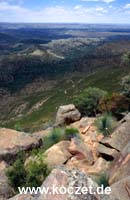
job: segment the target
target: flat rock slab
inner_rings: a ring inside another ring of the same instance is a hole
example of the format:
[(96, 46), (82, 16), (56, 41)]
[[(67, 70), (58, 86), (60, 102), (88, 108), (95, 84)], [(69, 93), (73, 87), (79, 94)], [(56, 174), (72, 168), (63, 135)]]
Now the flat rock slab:
[(109, 171), (110, 175), (109, 177), (109, 181), (110, 185), (117, 182), (126, 177), (130, 176), (130, 141), (126, 146), (122, 151), (123, 152), (120, 152), (118, 156), (113, 163), (110, 170)]
[(106, 144), (119, 151), (122, 151), (125, 146), (127, 145), (128, 141), (130, 141), (130, 120), (128, 121), (127, 121), (121, 124), (114, 132), (111, 136), (112, 137), (102, 139), (102, 144)]
[(37, 138), (23, 132), (19, 132), (11, 129), (1, 128), (0, 131), (0, 160), (6, 160), (7, 162), (13, 158), (19, 151), (24, 151), (39, 147), (41, 144), (41, 140)]

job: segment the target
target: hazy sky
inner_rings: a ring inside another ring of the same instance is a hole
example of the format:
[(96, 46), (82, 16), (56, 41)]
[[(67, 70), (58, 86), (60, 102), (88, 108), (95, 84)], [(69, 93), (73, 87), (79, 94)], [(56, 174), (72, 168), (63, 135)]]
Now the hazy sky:
[(94, 23), (129, 23), (130, 25), (130, 0), (0, 0), (0, 22), (73, 22)]

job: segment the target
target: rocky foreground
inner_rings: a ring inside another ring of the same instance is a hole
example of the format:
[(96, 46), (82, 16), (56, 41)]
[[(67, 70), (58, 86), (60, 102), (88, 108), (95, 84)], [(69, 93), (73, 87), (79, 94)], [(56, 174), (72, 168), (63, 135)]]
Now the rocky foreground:
[[(117, 126), (113, 133), (109, 137), (104, 137), (102, 133), (99, 134), (98, 130), (94, 124), (95, 118), (89, 118), (87, 117), (81, 118), (80, 114), (73, 104), (72, 105), (60, 107), (56, 119), (56, 127), (66, 123), (70, 126), (79, 129), (81, 139), (75, 137), (68, 141), (61, 141), (46, 150), (46, 163), (53, 169), (50, 174), (43, 183), (43, 186), (48, 186), (50, 187), (55, 184), (57, 186), (66, 186), (64, 187), (73, 186), (86, 187), (92, 185), (95, 191), (98, 186), (96, 182), (101, 174), (106, 174), (112, 191), (110, 195), (86, 194), (88, 195), (70, 195), (66, 194), (62, 195), (29, 195), (31, 194), (23, 195), (17, 195), (13, 197), (13, 191), (8, 182), (6, 175), (6, 170), (14, 161), (19, 151), (23, 151), (27, 152), (33, 149), (39, 148), (42, 144), (42, 138), (50, 132), (50, 129), (44, 130), (30, 135), (25, 133), (3, 128), (0, 129), (0, 200), (32, 200), (30, 199), (37, 200), (83, 200), (130, 200), (130, 113), (124, 117), (121, 121), (119, 121)], [(30, 160), (37, 160), (37, 156), (31, 157), (26, 158), (25, 167)]]

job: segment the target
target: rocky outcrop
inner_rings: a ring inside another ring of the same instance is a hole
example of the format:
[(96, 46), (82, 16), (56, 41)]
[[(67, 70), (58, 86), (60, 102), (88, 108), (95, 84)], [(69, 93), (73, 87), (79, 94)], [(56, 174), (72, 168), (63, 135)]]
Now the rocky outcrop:
[(69, 148), (68, 148), (70, 153), (78, 159), (76, 160), (81, 160), (86, 159), (87, 162), (91, 165), (94, 161), (94, 160), (91, 149), (80, 139), (75, 137), (76, 138), (72, 138), (70, 144)]
[(112, 184), (118, 181), (119, 181), (124, 178), (130, 176), (130, 141), (126, 146), (122, 151), (122, 152), (118, 154), (118, 156), (113, 163), (110, 170), (110, 176), (109, 183)]
[(24, 151), (31, 150), (31, 149), (39, 147), (41, 144), (41, 139), (37, 139), (36, 137), (32, 137), (32, 136), (23, 132), (19, 132), (14, 130), (3, 128), (1, 128), (0, 131), (0, 160), (4, 160), (8, 162), (12, 161), (12, 158), (20, 151)]
[(60, 106), (60, 108), (59, 108), (57, 113), (56, 118), (55, 126), (61, 126), (67, 124), (69, 124), (73, 122), (77, 121), (81, 118), (81, 114), (80, 113), (73, 104), (69, 104), (71, 105)]
[[(83, 173), (79, 171), (74, 169), (72, 170), (67, 170), (66, 168), (62, 167), (60, 168), (54, 169), (47, 179), (45, 181), (42, 186), (43, 187), (48, 187), (50, 188), (49, 193), (51, 193), (46, 195), (47, 194), (40, 195), (38, 199), (37, 200), (58, 200), (80, 200), (103, 200), (103, 198), (99, 195), (96, 192), (97, 185), (96, 183), (92, 181), (93, 180)], [(91, 186), (94, 193), (96, 194), (90, 194), (88, 191), (88, 194), (66, 194), (68, 193), (62, 194), (51, 194), (52, 193), (53, 184), (56, 187), (60, 188), (61, 186), (66, 188), (70, 188), (70, 187), (74, 189), (77, 187), (87, 187), (89, 188)]]
[(94, 164), (94, 165), (89, 167), (87, 171), (88, 174), (94, 176), (92, 177), (97, 177), (101, 175), (99, 174), (107, 174), (108, 171), (110, 167), (110, 162), (107, 161), (101, 157), (99, 157), (95, 163)]
[(53, 167), (57, 165), (60, 165), (65, 163), (73, 156), (69, 153), (68, 148), (70, 144), (70, 142), (68, 141), (62, 141), (54, 145), (45, 152), (45, 162), (49, 165), (47, 166)]
[(110, 148), (106, 146), (102, 145), (104, 144), (100, 144), (97, 146), (97, 150), (100, 156), (105, 158), (107, 161), (111, 161), (114, 160), (114, 157), (115, 159), (118, 153), (118, 151), (112, 148)]
[[(72, 156), (73, 155), (69, 153), (68, 148), (70, 144), (70, 142), (68, 141), (62, 141), (54, 145), (47, 150), (42, 154), (41, 154), (40, 158), (43, 159), (46, 164), (51, 168), (53, 168), (58, 165), (65, 164)], [(28, 158), (27, 158), (25, 162), (25, 168), (27, 168), (29, 163), (34, 161), (38, 162), (39, 161), (39, 157), (37, 156), (32, 156)]]
[[(45, 192), (42, 194), (33, 194), (33, 196), (29, 195), (31, 194), (21, 195), (17, 195), (12, 198), (8, 199), (11, 200), (58, 200), (119, 200), (114, 196), (114, 192), (113, 191), (113, 195), (103, 194), (97, 194), (97, 189), (98, 185), (87, 175), (75, 169), (69, 170), (62, 166), (57, 167), (59, 168), (55, 168), (42, 184), (41, 189), (44, 187), (45, 188), (48, 190), (47, 195)], [(87, 192), (82, 192), (81, 188), (86, 188), (87, 190)], [(78, 188), (81, 190), (76, 193), (77, 189)], [(68, 188), (70, 189), (70, 193), (65, 191), (69, 190), (68, 189)], [(58, 189), (55, 190), (53, 189), (54, 187)], [(91, 186), (91, 193), (89, 189)], [(63, 194), (61, 193), (62, 191), (63, 193)]]
[(112, 194), (116, 199), (121, 200), (130, 200), (130, 176), (128, 176), (112, 185), (111, 186)]
[(123, 122), (122, 120), (122, 122), (114, 132), (111, 136), (112, 137), (107, 137), (102, 140), (101, 143), (113, 148), (114, 149), (119, 150), (117, 151), (122, 151), (122, 150), (127, 144), (129, 140), (130, 142), (130, 120), (126, 121), (126, 120), (125, 118)]

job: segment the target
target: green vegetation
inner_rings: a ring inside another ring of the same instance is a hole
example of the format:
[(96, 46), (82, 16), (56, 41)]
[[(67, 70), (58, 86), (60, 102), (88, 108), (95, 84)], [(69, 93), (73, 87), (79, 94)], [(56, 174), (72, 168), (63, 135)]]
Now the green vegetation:
[(96, 121), (95, 120), (95, 124), (99, 131), (101, 133), (105, 136), (109, 136), (113, 131), (116, 126), (116, 119), (109, 113), (104, 113), (102, 116), (98, 117)]
[(14, 188), (15, 192), (18, 192), (18, 187), (37, 187), (41, 185), (44, 180), (48, 175), (50, 172), (50, 170), (44, 160), (45, 156), (44, 152), (49, 148), (55, 144), (63, 140), (69, 140), (74, 137), (79, 137), (79, 133), (77, 129), (73, 128), (69, 127), (71, 128), (62, 129), (64, 128), (56, 128), (51, 131), (50, 134), (49, 134), (43, 138), (44, 145), (43, 146), (41, 149), (33, 150), (31, 153), (32, 156), (36, 156), (37, 158), (37, 160), (29, 161), (29, 162), (26, 167), (24, 164), (27, 157), (24, 152), (19, 153), (16, 160), (11, 167), (7, 170), (6, 174), (9, 180), (10, 185)]
[(118, 93), (111, 93), (113, 94), (109, 94), (102, 98), (99, 103), (98, 108), (99, 112), (103, 113), (106, 112), (110, 112), (114, 114), (117, 114), (122, 112), (129, 111), (130, 105), (130, 99), (123, 95)]
[(129, 98), (130, 98), (130, 75), (123, 77), (122, 80), (121, 84), (122, 90), (122, 94)]
[(64, 139), (64, 135), (65, 135), (64, 129), (60, 128), (54, 128), (48, 135), (43, 138), (43, 144), (44, 142), (43, 146), (44, 144), (44, 150), (48, 149), (49, 148), (60, 141)]
[(104, 187), (105, 188), (109, 186), (109, 180), (108, 176), (104, 173), (100, 174), (100, 175), (97, 181), (98, 185), (101, 186), (103, 185)]
[(44, 161), (43, 159), (39, 160), (38, 162), (34, 161), (30, 162), (27, 169), (26, 170), (24, 164), (25, 160), (25, 156), (21, 154), (22, 155), (18, 156), (16, 160), (12, 166), (7, 170), (6, 174), (8, 178), (10, 184), (14, 189), (17, 194), (18, 190), (18, 187), (36, 187), (41, 186), (41, 185), (44, 180), (48, 175), (50, 172), (50, 170), (47, 165)]
[(27, 168), (26, 172), (27, 170), (26, 183), (25, 185), (28, 187), (28, 186), (31, 187), (36, 187), (41, 186), (41, 185), (46, 177), (49, 175), (50, 171), (50, 170), (47, 165), (43, 160), (39, 160), (38, 162), (36, 161), (31, 161), (28, 166), (28, 170)]
[(19, 122), (15, 124), (14, 129), (17, 131), (22, 131), (23, 130)]
[(18, 187), (20, 187), (25, 186), (26, 180), (26, 176), (27, 176), (26, 172), (24, 168), (24, 160), (19, 158), (14, 162), (13, 166), (12, 166), (7, 170), (6, 174), (8, 178), (10, 185), (15, 189), (13, 190), (18, 191)]
[(106, 95), (106, 92), (98, 88), (92, 87), (88, 87), (90, 88), (85, 89), (77, 98), (75, 101), (75, 104), (79, 110), (83, 115), (92, 116), (96, 116), (98, 104), (99, 104), (100, 99)]
[(79, 131), (77, 129), (73, 128), (65, 128), (67, 129), (61, 128), (54, 128), (48, 135), (43, 138), (44, 151), (52, 146), (57, 143), (63, 140), (69, 140), (74, 137), (79, 137)]
[(126, 65), (130, 66), (130, 51), (129, 51), (123, 55), (122, 58), (122, 63)]
[[(2, 127), (13, 128), (14, 128), (15, 124), (20, 123), (20, 124), (24, 131), (31, 132), (39, 130), (47, 127), (49, 121), (49, 125), (52, 124), (55, 117), (56, 112), (57, 108), (61, 105), (68, 104), (71, 102), (73, 103), (77, 98), (86, 88), (91, 87), (95, 87), (95, 86), (104, 90), (111, 94), (113, 92), (120, 92), (121, 90), (120, 81), (121, 83), (121, 78), (125, 76), (129, 72), (129, 68), (114, 67), (116, 68), (110, 67), (112, 68), (97, 71), (96, 73), (88, 76), (85, 75), (87, 74), (78, 74), (78, 73), (73, 76), (69, 77), (70, 81), (68, 81), (68, 79), (61, 80), (58, 84), (51, 89), (51, 90), (43, 92), (39, 92), (35, 94), (31, 94), (27, 96), (19, 96), (19, 100), (17, 101), (21, 102), (22, 101), (27, 102), (28, 107), (27, 105), (26, 110), (25, 110), (21, 113), (21, 117), (15, 119), (11, 119), (12, 115), (13, 117), (13, 112), (15, 112), (15, 109), (10, 111), (5, 111), (5, 107), (3, 115), (5, 115), (5, 119), (9, 119), (8, 120), (7, 122), (3, 120)], [(28, 113), (33, 106), (38, 102), (42, 100), (47, 98), (48, 97), (50, 98), (37, 110), (30, 113)], [(64, 92), (67, 91), (66, 93)]]
[(71, 140), (71, 138), (78, 137), (79, 137), (79, 133), (78, 129), (70, 127), (68, 128), (66, 128), (65, 131), (65, 139), (67, 140)]

